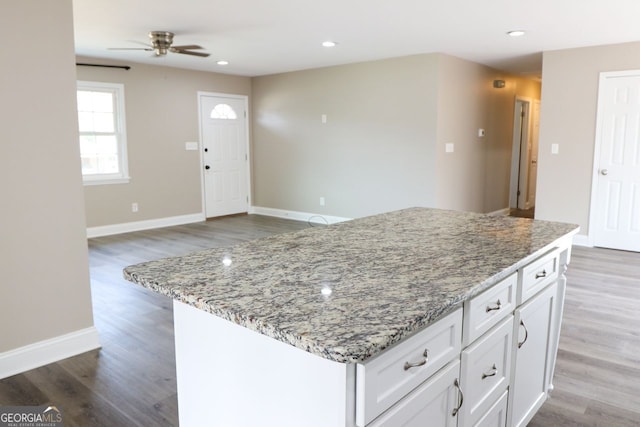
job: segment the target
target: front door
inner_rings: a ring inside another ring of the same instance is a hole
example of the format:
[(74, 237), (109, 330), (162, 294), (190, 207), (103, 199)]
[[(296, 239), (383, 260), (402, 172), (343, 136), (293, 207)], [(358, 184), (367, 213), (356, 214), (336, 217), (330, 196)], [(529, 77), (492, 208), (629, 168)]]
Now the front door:
[(595, 160), (594, 167), (594, 202), (592, 206), (593, 225), (593, 237), (595, 246), (640, 252), (640, 75), (640, 71), (634, 72), (602, 73), (600, 78)]
[(205, 210), (206, 218), (248, 212), (247, 148), (246, 97), (222, 96), (217, 96), (201, 94), (200, 99), (202, 154), (204, 173), (204, 190)]

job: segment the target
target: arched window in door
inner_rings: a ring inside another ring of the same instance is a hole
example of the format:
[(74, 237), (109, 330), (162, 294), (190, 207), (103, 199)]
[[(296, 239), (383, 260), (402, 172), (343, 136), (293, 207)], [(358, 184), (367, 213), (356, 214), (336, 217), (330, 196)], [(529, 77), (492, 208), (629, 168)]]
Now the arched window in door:
[(224, 119), (233, 120), (237, 119), (237, 115), (231, 106), (227, 104), (222, 103), (216, 105), (212, 110), (209, 116), (213, 119)]

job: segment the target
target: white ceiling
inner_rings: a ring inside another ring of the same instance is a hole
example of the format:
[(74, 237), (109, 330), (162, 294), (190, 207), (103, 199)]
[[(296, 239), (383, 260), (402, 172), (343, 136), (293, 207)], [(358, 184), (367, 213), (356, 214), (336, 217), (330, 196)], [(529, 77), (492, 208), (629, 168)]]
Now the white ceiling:
[[(136, 62), (249, 76), (262, 75), (422, 53), (442, 52), (514, 73), (538, 74), (541, 70), (542, 51), (640, 40), (640, 0), (304, 0), (73, 0), (77, 55), (114, 59), (125, 64)], [(212, 56), (205, 58), (170, 53), (165, 57), (153, 57), (149, 51), (108, 51), (108, 47), (141, 47), (137, 42), (148, 42), (147, 33), (150, 29), (175, 32), (174, 45), (199, 44)], [(506, 31), (523, 28), (528, 34), (519, 38), (507, 37)], [(320, 43), (332, 39), (340, 44), (334, 48), (323, 48)], [(224, 67), (215, 64), (220, 58), (231, 63)]]

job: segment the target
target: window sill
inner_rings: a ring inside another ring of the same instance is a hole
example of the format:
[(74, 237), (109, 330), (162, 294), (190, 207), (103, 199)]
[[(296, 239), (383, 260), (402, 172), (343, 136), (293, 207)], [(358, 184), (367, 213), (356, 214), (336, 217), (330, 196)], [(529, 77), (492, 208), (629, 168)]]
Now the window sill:
[(89, 179), (85, 178), (82, 183), (86, 186), (102, 185), (123, 184), (127, 184), (131, 181), (129, 176), (121, 178), (106, 178), (102, 179), (102, 178)]

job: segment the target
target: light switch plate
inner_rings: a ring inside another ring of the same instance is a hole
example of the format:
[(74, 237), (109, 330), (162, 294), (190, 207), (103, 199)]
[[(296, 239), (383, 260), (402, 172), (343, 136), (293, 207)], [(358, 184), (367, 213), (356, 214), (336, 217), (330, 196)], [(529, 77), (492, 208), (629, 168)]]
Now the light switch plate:
[(198, 142), (185, 142), (185, 150), (191, 151), (195, 151), (198, 150)]
[(559, 152), (559, 144), (555, 143), (553, 144), (551, 144), (551, 153), (554, 154), (558, 154)]
[(448, 153), (453, 153), (454, 151), (454, 144), (452, 143), (446, 143), (445, 148), (445, 152)]

